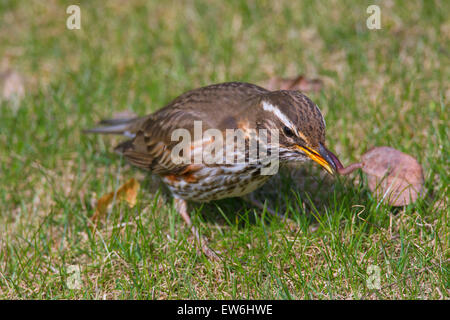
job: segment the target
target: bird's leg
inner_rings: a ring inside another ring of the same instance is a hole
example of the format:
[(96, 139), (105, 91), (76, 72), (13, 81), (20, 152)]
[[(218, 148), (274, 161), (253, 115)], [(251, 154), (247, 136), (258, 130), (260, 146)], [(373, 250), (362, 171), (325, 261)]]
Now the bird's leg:
[(187, 211), (187, 204), (186, 200), (179, 198), (174, 198), (175, 203), (175, 207), (177, 211), (182, 217), (183, 219), (191, 230), (202, 249), (202, 252), (208, 257), (214, 260), (219, 260), (218, 256), (214, 251), (209, 248), (207, 244), (207, 240), (201, 238), (197, 229), (193, 224)]
[(265, 208), (265, 210), (272, 215), (281, 218), (285, 217), (284, 216), (265, 205), (265, 203), (263, 203), (255, 198), (252, 192), (249, 194), (243, 197), (244, 200), (262, 210), (263, 212)]

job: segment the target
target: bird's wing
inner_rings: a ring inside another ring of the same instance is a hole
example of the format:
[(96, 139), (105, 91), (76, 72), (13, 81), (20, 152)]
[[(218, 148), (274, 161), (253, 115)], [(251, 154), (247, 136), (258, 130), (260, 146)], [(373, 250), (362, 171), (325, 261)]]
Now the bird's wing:
[(172, 141), (172, 133), (177, 129), (187, 129), (189, 133), (189, 137), (193, 138), (194, 121), (201, 119), (189, 112), (173, 109), (166, 112), (163, 117), (163, 114), (149, 116), (136, 121), (130, 130), (135, 136), (130, 140), (124, 142), (118, 145), (115, 150), (120, 153), (132, 164), (138, 167), (150, 170), (154, 173), (162, 175), (169, 174), (175, 174), (178, 172), (183, 172), (187, 166), (186, 164), (176, 164), (172, 161), (171, 154), (173, 149), (180, 141)]
[(116, 151), (122, 153), (129, 162), (136, 166), (150, 170), (154, 173), (162, 175), (183, 172), (188, 165), (179, 164), (175, 165), (171, 158), (173, 148), (181, 141), (172, 141), (172, 133), (177, 129), (186, 129), (189, 133), (192, 141), (194, 141), (194, 121), (202, 121), (202, 131), (211, 128), (223, 129), (224, 123), (227, 128), (232, 128), (238, 124), (233, 123), (233, 114), (237, 114), (247, 106), (252, 97), (269, 92), (265, 89), (248, 83), (232, 82), (213, 85), (189, 91), (172, 101), (169, 105), (146, 117), (134, 120), (132, 124), (127, 127), (128, 131), (136, 136), (132, 139), (125, 142), (116, 147)]

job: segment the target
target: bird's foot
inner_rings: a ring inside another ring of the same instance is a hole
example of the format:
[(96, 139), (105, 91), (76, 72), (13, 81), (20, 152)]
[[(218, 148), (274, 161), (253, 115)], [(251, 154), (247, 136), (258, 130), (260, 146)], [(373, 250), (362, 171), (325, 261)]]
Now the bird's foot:
[(217, 253), (210, 248), (209, 248), (207, 239), (205, 237), (201, 237), (199, 234), (198, 230), (193, 226), (191, 226), (191, 231), (194, 235), (196, 239), (202, 250), (203, 254), (204, 254), (209, 258), (216, 261), (220, 260), (218, 254), (219, 253), (221, 252), (217, 252)]
[(208, 247), (207, 242), (208, 244), (207, 238), (201, 237), (196, 227), (193, 225), (188, 213), (187, 212), (187, 202), (184, 200), (179, 198), (175, 198), (175, 205), (177, 212), (181, 215), (183, 219), (186, 223), (191, 229), (191, 231), (195, 237), (197, 242), (201, 248), (203, 253), (210, 259), (218, 261), (219, 257), (217, 253)]

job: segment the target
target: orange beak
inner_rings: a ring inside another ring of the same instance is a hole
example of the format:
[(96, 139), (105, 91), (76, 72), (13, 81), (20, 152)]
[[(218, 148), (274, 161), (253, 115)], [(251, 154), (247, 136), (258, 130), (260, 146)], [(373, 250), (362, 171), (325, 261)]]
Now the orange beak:
[(336, 156), (330, 151), (325, 148), (321, 143), (318, 151), (305, 147), (298, 145), (296, 147), (301, 150), (309, 157), (323, 167), (328, 173), (333, 174), (340, 168), (344, 168)]

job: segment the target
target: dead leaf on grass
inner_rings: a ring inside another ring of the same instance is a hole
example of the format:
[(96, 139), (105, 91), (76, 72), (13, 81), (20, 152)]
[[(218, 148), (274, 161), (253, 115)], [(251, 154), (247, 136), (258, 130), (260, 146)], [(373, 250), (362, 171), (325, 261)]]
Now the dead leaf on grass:
[(416, 159), (411, 156), (390, 147), (382, 146), (384, 147), (376, 147), (363, 154), (361, 163), (355, 163), (338, 170), (339, 173), (345, 175), (350, 173), (359, 168), (360, 168), (367, 174), (369, 189), (380, 199), (392, 206), (404, 206), (416, 201), (422, 193), (424, 181), (423, 170), (421, 166)]
[(109, 205), (111, 205), (115, 198), (115, 201), (126, 201), (130, 208), (134, 207), (136, 203), (136, 200), (140, 184), (133, 178), (124, 184), (117, 190), (104, 195), (97, 201), (96, 210), (94, 214), (91, 219), (95, 224), (99, 219), (105, 215), (108, 209)]
[(284, 78), (274, 77), (267, 81), (263, 86), (267, 89), (272, 91), (277, 90), (298, 90), (304, 92), (319, 92), (323, 86), (323, 82), (319, 79), (310, 79), (302, 75), (300, 75), (294, 78)]
[(371, 191), (376, 193), (377, 197), (382, 198), (393, 206), (404, 206), (416, 201), (422, 192), (424, 181), (423, 171), (421, 166), (416, 159), (411, 156), (390, 147), (377, 147), (370, 150), (362, 156), (362, 170), (367, 174), (369, 187)]
[(3, 99), (7, 100), (20, 99), (25, 95), (25, 89), (23, 77), (17, 72), (13, 70), (10, 69), (0, 72), (0, 100)]

